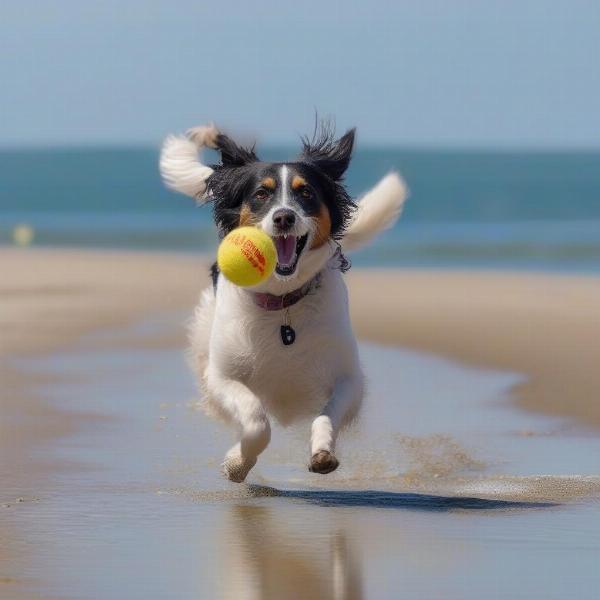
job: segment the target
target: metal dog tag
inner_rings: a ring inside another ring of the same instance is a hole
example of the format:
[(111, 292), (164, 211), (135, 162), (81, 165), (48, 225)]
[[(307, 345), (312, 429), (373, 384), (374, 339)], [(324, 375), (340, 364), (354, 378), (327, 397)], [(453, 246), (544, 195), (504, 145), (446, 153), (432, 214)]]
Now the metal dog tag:
[(281, 338), (284, 345), (290, 345), (294, 343), (296, 335), (294, 329), (289, 325), (281, 325), (280, 330)]

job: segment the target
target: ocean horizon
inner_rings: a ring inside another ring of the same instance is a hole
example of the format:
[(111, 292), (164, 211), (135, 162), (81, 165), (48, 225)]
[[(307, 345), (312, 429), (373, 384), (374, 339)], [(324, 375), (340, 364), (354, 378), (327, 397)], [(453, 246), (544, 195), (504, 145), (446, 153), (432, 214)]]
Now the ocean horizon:
[[(401, 172), (411, 190), (402, 219), (370, 247), (351, 256), (356, 266), (448, 268), (486, 268), (580, 272), (600, 272), (600, 151), (435, 150), (391, 148), (359, 148), (354, 157), (345, 180), (352, 195), (358, 198), (390, 170)], [(83, 148), (0, 149), (0, 244), (12, 244), (14, 228), (24, 224), (34, 231), (34, 245), (53, 247), (81, 247), (212, 253), (218, 244), (210, 207), (195, 208), (191, 199), (165, 189), (158, 174), (158, 147), (135, 148), (87, 147)], [(292, 160), (299, 148), (269, 146), (258, 153), (264, 160)], [(205, 162), (217, 162), (217, 154), (206, 152)]]

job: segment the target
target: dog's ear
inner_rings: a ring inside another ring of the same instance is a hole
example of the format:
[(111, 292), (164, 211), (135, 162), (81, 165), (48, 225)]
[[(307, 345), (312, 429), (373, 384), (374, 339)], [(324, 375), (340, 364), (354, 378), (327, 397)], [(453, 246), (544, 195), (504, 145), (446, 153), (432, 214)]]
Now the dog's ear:
[(307, 137), (302, 138), (303, 146), (303, 150), (299, 160), (310, 163), (323, 171), (334, 181), (340, 181), (348, 167), (352, 154), (355, 136), (355, 128), (350, 129), (339, 139), (335, 141), (332, 129), (326, 125), (321, 125), (320, 129), (316, 131), (311, 141)]
[(216, 139), (216, 149), (220, 152), (222, 165), (224, 167), (238, 167), (246, 165), (250, 163), (258, 161), (254, 146), (250, 148), (245, 148), (240, 146), (225, 134), (219, 133)]

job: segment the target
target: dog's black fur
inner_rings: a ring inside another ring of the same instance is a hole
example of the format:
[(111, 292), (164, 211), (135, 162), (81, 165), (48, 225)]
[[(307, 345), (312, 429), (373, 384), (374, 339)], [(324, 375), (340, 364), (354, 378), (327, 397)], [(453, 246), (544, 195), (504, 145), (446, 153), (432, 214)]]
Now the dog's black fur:
[[(274, 175), (278, 167), (285, 164), (296, 174), (300, 175), (307, 183), (306, 189), (294, 198), (308, 215), (317, 215), (323, 203), (328, 210), (331, 221), (331, 238), (338, 239), (342, 236), (356, 206), (343, 184), (343, 177), (351, 159), (354, 142), (355, 130), (351, 129), (339, 139), (335, 139), (333, 129), (325, 123), (316, 129), (312, 139), (302, 138), (303, 149), (297, 161), (287, 163), (270, 163), (260, 161), (254, 147), (244, 148), (222, 133), (217, 136), (216, 146), (221, 155), (221, 164), (210, 165), (213, 171), (207, 181), (207, 196), (213, 203), (214, 218), (222, 237), (240, 225), (240, 214), (244, 203), (251, 213), (258, 218), (269, 210), (268, 198), (263, 198), (265, 190), (260, 186), (264, 178)], [(261, 198), (257, 198), (259, 190)]]

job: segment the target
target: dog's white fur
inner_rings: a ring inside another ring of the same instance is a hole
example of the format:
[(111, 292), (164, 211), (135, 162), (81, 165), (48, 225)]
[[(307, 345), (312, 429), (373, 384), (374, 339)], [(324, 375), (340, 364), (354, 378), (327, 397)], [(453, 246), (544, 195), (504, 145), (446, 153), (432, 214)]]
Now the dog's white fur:
[[(297, 336), (294, 344), (284, 347), (278, 334), (283, 318), (282, 311), (266, 311), (255, 304), (249, 292), (220, 276), (215, 296), (212, 287), (203, 291), (190, 327), (191, 361), (198, 378), (208, 412), (223, 419), (238, 428), (239, 440), (226, 455), (223, 467), (228, 479), (242, 482), (269, 442), (271, 433), (269, 415), (285, 425), (299, 418), (316, 416), (312, 423), (310, 447), (311, 457), (319, 456), (336, 464), (334, 449), (338, 432), (356, 416), (363, 398), (364, 384), (357, 348), (349, 317), (347, 289), (338, 266), (337, 245), (332, 241), (310, 250), (313, 228), (309, 220), (300, 219), (298, 235), (309, 232), (309, 240), (293, 277), (273, 276), (265, 283), (252, 289), (280, 295), (296, 289), (321, 272), (319, 287), (289, 309), (289, 315)], [(353, 250), (371, 241), (379, 232), (392, 226), (400, 214), (407, 192), (405, 184), (397, 174), (391, 173), (360, 200), (358, 209), (341, 242), (343, 250)], [(213, 129), (196, 128), (187, 138), (166, 138), (159, 167), (168, 186), (198, 199), (204, 196), (210, 169), (198, 162), (198, 148), (215, 139)], [(269, 221), (261, 225), (268, 231)]]
[(386, 176), (371, 190), (362, 196), (352, 222), (341, 241), (342, 248), (347, 251), (352, 251), (360, 248), (370, 243), (375, 236), (381, 232), (392, 227), (400, 216), (407, 194), (407, 188), (402, 178), (397, 173), (391, 173)]
[(186, 195), (193, 197), (200, 203), (205, 202), (206, 181), (213, 171), (211, 168), (200, 163), (198, 152), (203, 147), (215, 148), (216, 138), (219, 132), (215, 126), (212, 124), (207, 126), (203, 126), (190, 129), (185, 136), (168, 136), (164, 142), (161, 153), (159, 167), (165, 184), (172, 189)]

